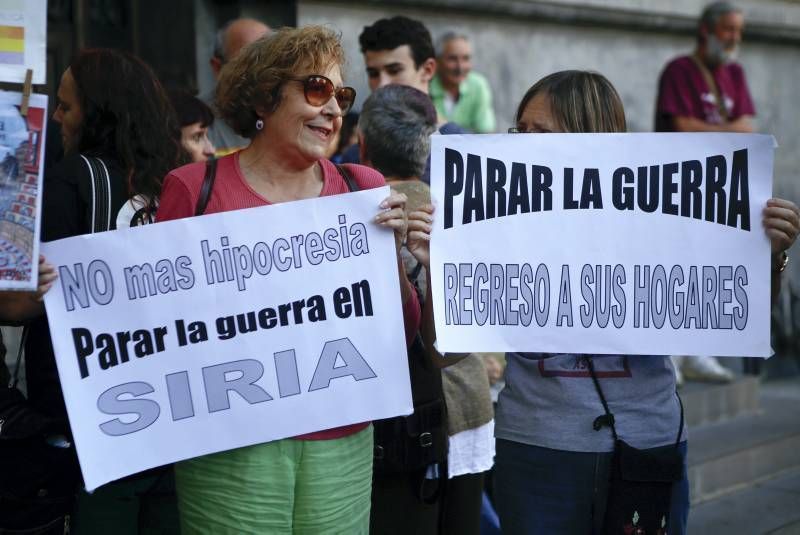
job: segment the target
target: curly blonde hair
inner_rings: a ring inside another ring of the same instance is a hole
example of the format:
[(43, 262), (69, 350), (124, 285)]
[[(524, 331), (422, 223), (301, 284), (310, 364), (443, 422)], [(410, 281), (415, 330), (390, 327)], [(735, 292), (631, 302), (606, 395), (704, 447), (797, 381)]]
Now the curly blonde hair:
[(223, 67), (217, 85), (215, 103), (221, 118), (243, 137), (252, 138), (256, 133), (255, 122), (259, 118), (256, 109), (263, 109), (270, 115), (280, 105), (282, 84), (293, 78), (308, 74), (319, 74), (333, 63), (341, 67), (344, 63), (344, 51), (338, 34), (327, 27), (311, 25), (299, 28), (282, 28), (244, 47), (237, 56)]

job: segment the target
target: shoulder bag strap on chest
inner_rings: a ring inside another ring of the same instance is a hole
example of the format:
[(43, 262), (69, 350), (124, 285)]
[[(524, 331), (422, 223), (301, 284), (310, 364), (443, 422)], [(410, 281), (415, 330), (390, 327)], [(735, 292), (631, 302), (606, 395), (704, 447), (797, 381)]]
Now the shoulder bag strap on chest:
[[(196, 216), (204, 214), (212, 193), (216, 176), (217, 159), (209, 159), (206, 165), (206, 170), (196, 206), (194, 215)], [(359, 187), (347, 169), (340, 165), (335, 166), (347, 184), (349, 191), (359, 191)]]
[(710, 90), (714, 95), (719, 113), (723, 120), (728, 121), (729, 117), (723, 96), (711, 72), (705, 64), (700, 59), (696, 54), (690, 56), (695, 64), (697, 66)]
[(334, 164), (342, 177), (345, 181), (347, 185), (350, 192), (356, 192), (360, 190), (358, 185), (348, 170), (343, 166), (338, 164)]
[(86, 164), (90, 173), (92, 197), (91, 228), (91, 233), (107, 231), (111, 229), (111, 189), (110, 176), (107, 168), (102, 159), (95, 157), (89, 157), (80, 155)]
[(194, 215), (197, 216), (204, 214), (211, 196), (213, 189), (216, 176), (217, 160), (213, 158), (207, 161), (205, 173), (195, 209)]
[[(599, 382), (594, 366), (593, 360), (591, 356), (586, 356), (586, 361), (593, 383), (601, 401), (605, 414), (596, 418), (593, 424), (594, 431), (597, 431), (606, 426), (610, 427), (615, 441), (619, 439), (616, 429), (614, 415), (610, 411), (608, 404)], [(680, 396), (676, 389), (675, 393), (680, 407), (680, 418), (675, 446), (677, 448), (681, 441), (684, 424), (684, 408)], [(638, 357), (641, 358), (650, 358), (648, 357)]]

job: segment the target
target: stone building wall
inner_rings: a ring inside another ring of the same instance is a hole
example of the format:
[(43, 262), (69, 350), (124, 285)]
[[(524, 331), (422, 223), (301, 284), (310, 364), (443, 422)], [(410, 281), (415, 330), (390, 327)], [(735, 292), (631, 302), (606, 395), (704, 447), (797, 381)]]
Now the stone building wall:
[[(362, 0), (358, 5), (330, 0), (299, 0), (297, 14), (297, 24), (327, 23), (341, 31), (348, 61), (344, 77), (359, 92), (359, 105), (369, 92), (357, 40), (363, 27), (382, 17), (400, 14), (424, 20), (435, 38), (448, 30), (457, 30), (473, 37), (474, 68), (486, 75), (493, 89), (499, 131), (512, 125), (516, 105), (528, 87), (546, 74), (563, 69), (592, 69), (605, 74), (622, 94), (630, 131), (652, 131), (658, 77), (667, 60), (690, 51), (694, 48), (697, 19), (706, 2), (701, 0), (534, 0), (393, 0)], [(737, 2), (745, 14), (746, 26), (739, 62), (744, 66), (757, 110), (757, 131), (774, 135), (780, 147), (775, 154), (774, 194), (791, 199), (800, 206), (800, 14), (800, 0), (745, 0)], [(776, 346), (779, 351), (797, 354), (800, 348), (800, 255), (800, 245), (795, 245), (788, 273), (793, 288), (782, 292), (775, 329), (785, 333), (784, 340), (796, 340), (789, 348)]]
[[(622, 95), (631, 131), (652, 131), (657, 80), (662, 67), (672, 57), (689, 52), (693, 48), (696, 19), (705, 2), (696, 0), (591, 0), (509, 1), (499, 0), (367, 1), (357, 4), (317, 0), (300, 0), (297, 6), (297, 24), (326, 23), (341, 31), (348, 61), (344, 78), (359, 92), (359, 105), (369, 93), (357, 39), (363, 27), (381, 17), (402, 14), (423, 20), (435, 37), (451, 28), (472, 36), (474, 51), (474, 68), (487, 76), (493, 89), (499, 130), (511, 126), (516, 105), (527, 88), (541, 77), (554, 71), (573, 68), (597, 70), (607, 76)], [(800, 108), (797, 103), (800, 86), (800, 2), (764, 1), (740, 2), (747, 22), (740, 60), (746, 71), (757, 109), (758, 131), (774, 134), (780, 146), (776, 156), (776, 193), (800, 201)]]

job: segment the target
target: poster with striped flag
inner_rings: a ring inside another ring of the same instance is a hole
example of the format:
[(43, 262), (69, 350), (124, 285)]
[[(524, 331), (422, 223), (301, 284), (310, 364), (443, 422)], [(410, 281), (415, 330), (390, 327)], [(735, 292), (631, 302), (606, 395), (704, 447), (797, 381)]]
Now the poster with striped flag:
[(27, 69), (33, 69), (33, 84), (42, 84), (46, 82), (46, 26), (47, 4), (46, 0), (0, 0), (0, 82), (23, 83)]

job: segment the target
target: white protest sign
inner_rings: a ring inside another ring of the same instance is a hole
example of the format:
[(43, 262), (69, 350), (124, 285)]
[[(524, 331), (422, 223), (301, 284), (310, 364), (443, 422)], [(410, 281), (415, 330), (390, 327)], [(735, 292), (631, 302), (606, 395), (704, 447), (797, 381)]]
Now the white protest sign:
[(412, 406), (393, 232), (371, 222), (388, 187), (349, 194), (210, 215), (130, 229), (65, 239), (42, 245), (43, 254), (59, 269), (59, 279), (45, 300), (61, 383), (86, 485), (89, 490), (110, 481), (156, 466), (201, 455), (345, 425), (411, 413)]
[(470, 136), (433, 136), (431, 190), (436, 209), (431, 248), (433, 301), (439, 350), (451, 352), (516, 351), (609, 354), (685, 354), (768, 357), (770, 353), (770, 246), (762, 225), (762, 211), (771, 195), (774, 138), (763, 135), (717, 134), (519, 134)]

